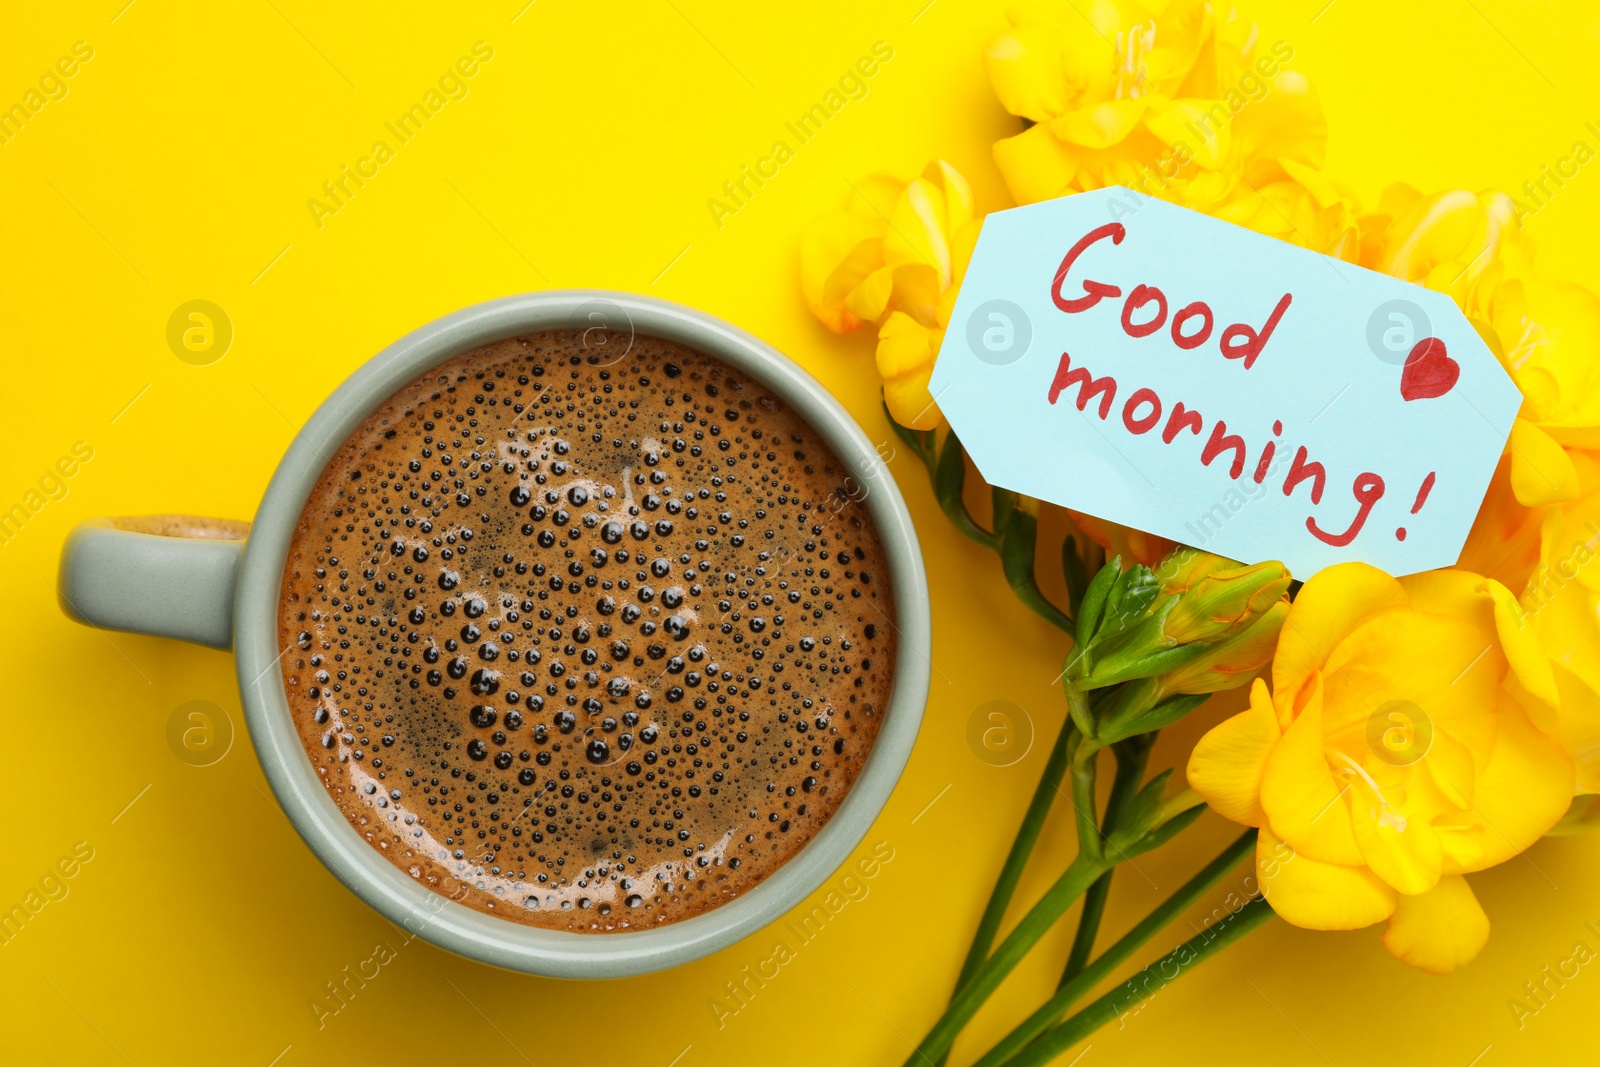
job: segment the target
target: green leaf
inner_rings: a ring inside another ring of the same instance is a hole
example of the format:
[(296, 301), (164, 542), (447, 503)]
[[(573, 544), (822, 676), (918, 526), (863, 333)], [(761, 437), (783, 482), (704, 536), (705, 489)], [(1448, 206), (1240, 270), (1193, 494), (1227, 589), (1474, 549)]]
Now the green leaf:
[(1096, 646), (1102, 647), (1141, 621), (1160, 593), (1159, 581), (1148, 567), (1136, 564), (1123, 573), (1108, 593), (1103, 616), (1092, 640)]
[(1143, 713), (1159, 701), (1162, 695), (1157, 689), (1154, 680), (1143, 680), (1139, 682), (1105, 688), (1098, 688), (1090, 691), (1098, 700), (1096, 706), (1099, 720), (1109, 724), (1121, 722)]
[(1128, 571), (1119, 572), (1106, 595), (1105, 606), (1103, 614), (1106, 618), (1113, 616), (1118, 609), (1125, 591), (1128, 577), (1133, 568), (1131, 566)]
[(1206, 653), (1210, 646), (1197, 642), (1188, 644), (1156, 649), (1141, 648), (1136, 644), (1130, 644), (1128, 648), (1096, 660), (1086, 680), (1087, 685), (1098, 688), (1142, 678), (1149, 678), (1183, 667)]
[(1119, 847), (1128, 848), (1152, 829), (1152, 824), (1162, 801), (1166, 786), (1173, 773), (1173, 769), (1169, 768), (1149, 779), (1129, 803), (1121, 824), (1112, 835)]
[(1108, 594), (1121, 573), (1120, 557), (1114, 557), (1101, 568), (1087, 587), (1078, 613), (1077, 630), (1078, 650), (1086, 650), (1098, 628)]
[(1130, 856), (1150, 851), (1159, 847), (1193, 823), (1208, 808), (1204, 803), (1194, 807), (1186, 809), (1152, 830), (1131, 845), (1128, 850)]
[(1160, 730), (1178, 721), (1202, 705), (1209, 698), (1209, 694), (1176, 696), (1122, 718), (1112, 717), (1101, 724), (1098, 734), (1103, 743), (1108, 744)]

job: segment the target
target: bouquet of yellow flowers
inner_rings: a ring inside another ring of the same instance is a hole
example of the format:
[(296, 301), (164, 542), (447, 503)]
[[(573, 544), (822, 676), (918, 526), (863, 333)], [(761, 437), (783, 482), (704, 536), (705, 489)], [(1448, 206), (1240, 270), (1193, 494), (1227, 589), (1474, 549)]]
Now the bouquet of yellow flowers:
[[(969, 462), (927, 387), (981, 221), (967, 180), (941, 160), (907, 182), (883, 175), (864, 180), (841, 210), (813, 223), (800, 245), (803, 296), (817, 318), (839, 334), (876, 326), (875, 362), (892, 426), (926, 467), (942, 509), (961, 533), (999, 554), (1007, 580), (1023, 604), (1064, 631), (1067, 715), (942, 1015), (907, 1064), (942, 1062), (963, 1027), (1058, 918), (1081, 900), (1078, 931), (1057, 990), (978, 1062), (982, 1066), (1044, 1064), (1138, 1000), (1274, 916), (1309, 930), (1348, 930), (1384, 923), (1383, 943), (1398, 960), (1440, 974), (1472, 961), (1491, 929), (1466, 877), (1514, 857), (1545, 835), (1587, 829), (1600, 794), (1600, 568), (1590, 566), (1600, 542), (1600, 299), (1581, 286), (1540, 278), (1512, 196), (1498, 192), (1386, 190), (1370, 213), (1323, 168), (1328, 129), (1316, 96), (1285, 43), (1265, 45), (1231, 5), (1205, 0), (1100, 0), (1082, 12), (1065, 2), (1018, 5), (983, 53), (998, 102), (1020, 120), (1018, 133), (993, 145), (994, 161), (1019, 205), (1119, 184), (1450, 295), (1523, 393), (1523, 404), (1457, 567), (1396, 578), (1356, 562), (1293, 577), (1278, 563), (1246, 565), (1074, 512), (1059, 554), (1068, 597), (1056, 604), (1039, 589), (1039, 501), (992, 488), (993, 517), (984, 524), (966, 508)], [(1124, 937), (1096, 954), (1097, 933), (1115, 866), (1179, 834), (1206, 806), (1246, 828), (1240, 838)], [(1260, 894), (1132, 979), (1073, 1012), (1078, 1001), (1248, 856)], [(1073, 799), (1079, 855), (1003, 938), (1000, 924), (1062, 783)], [(1146, 777), (1154, 735), (1223, 690), (1249, 686), (1248, 707), (1205, 733), (1184, 766)], [(1099, 805), (1095, 784), (1103, 761), (1115, 770), (1108, 801)]]

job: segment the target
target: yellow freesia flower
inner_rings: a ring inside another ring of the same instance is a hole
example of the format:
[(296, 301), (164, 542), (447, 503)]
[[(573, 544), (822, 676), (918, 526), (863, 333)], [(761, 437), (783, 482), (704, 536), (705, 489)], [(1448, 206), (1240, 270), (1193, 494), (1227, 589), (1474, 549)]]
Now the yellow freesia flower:
[(1578, 793), (1600, 793), (1600, 681), (1600, 567), (1595, 561), (1600, 554), (1600, 453), (1577, 449), (1564, 453), (1576, 480), (1576, 497), (1571, 500), (1531, 507), (1518, 500), (1514, 487), (1516, 433), (1495, 474), (1461, 556), (1461, 565), (1480, 568), (1509, 589), (1517, 590), (1526, 626), (1550, 659), (1561, 695), (1559, 736), (1578, 760)]
[(1600, 792), (1600, 777), (1591, 752), (1600, 742), (1600, 567), (1589, 565), (1600, 548), (1600, 299), (1582, 286), (1538, 279), (1532, 267), (1532, 250), (1517, 220), (1513, 200), (1503, 192), (1455, 190), (1428, 196), (1398, 184), (1384, 191), (1377, 213), (1362, 218), (1362, 264), (1449, 294), (1468, 316), (1525, 398), (1458, 564), (1489, 577), (1519, 594), (1526, 628), (1548, 656), (1561, 698), (1559, 717), (1545, 724), (1577, 758), (1579, 793)]
[[(1497, 619), (1503, 632), (1518, 631), (1516, 636), (1536, 649), (1548, 666), (1535, 665), (1540, 683), (1539, 701), (1523, 701), (1539, 728), (1558, 740), (1574, 759), (1576, 795), (1600, 794), (1600, 692), (1600, 629), (1595, 620), (1600, 611), (1600, 593), (1576, 580), (1560, 583), (1558, 575), (1551, 575), (1556, 581), (1554, 596), (1529, 608), (1534, 584), (1519, 603), (1505, 593), (1504, 603), (1497, 603)], [(1591, 583), (1596, 575), (1591, 569), (1586, 576)], [(1588, 559), (1593, 559), (1593, 549), (1586, 549)]]
[(1580, 494), (1573, 502), (1527, 510), (1540, 516), (1538, 561), (1522, 589), (1520, 601), (1523, 623), (1549, 658), (1554, 681), (1560, 695), (1559, 716), (1549, 726), (1577, 759), (1579, 793), (1600, 793), (1600, 566), (1594, 563), (1600, 552), (1600, 455), (1577, 451), (1574, 455)]
[(931, 374), (959, 288), (951, 286), (936, 307), (934, 324), (926, 325), (904, 312), (893, 310), (880, 328), (875, 360), (883, 385), (885, 403), (896, 422), (911, 429), (926, 430), (936, 428), (942, 420), (942, 415), (929, 388)]
[(1262, 164), (1249, 183), (1236, 187), (1231, 195), (1208, 210), (1217, 217), (1301, 247), (1355, 263), (1361, 252), (1360, 222), (1355, 196), (1318, 171), (1289, 158)]
[(1150, 6), (1131, 0), (1100, 0), (1083, 10), (1066, 0), (1017, 5), (1006, 13), (1011, 27), (992, 40), (984, 53), (991, 83), (1003, 107), (1033, 125), (994, 146), (995, 159), (1015, 199), (1023, 204), (1117, 184), (1202, 210), (1225, 199), (1242, 179), (1258, 182), (1250, 171), (1259, 163), (1283, 160), (1320, 168), (1325, 155), (1326, 123), (1307, 79), (1283, 66), (1294, 54), (1285, 42), (1258, 51), (1255, 26), (1240, 19), (1235, 9), (1205, 0), (1179, 0)]
[(1514, 202), (1505, 192), (1453, 190), (1426, 197), (1407, 185), (1394, 185), (1383, 192), (1377, 213), (1361, 218), (1361, 264), (1450, 295), (1473, 322), (1520, 389), (1526, 402), (1510, 438), (1508, 481), (1516, 499), (1527, 507), (1573, 501), (1579, 493), (1571, 449), (1600, 449), (1600, 299), (1582, 286), (1536, 279), (1533, 272), (1531, 247), (1517, 220)]
[(1188, 782), (1219, 814), (1260, 829), (1256, 868), (1265, 894), (1278, 915), (1310, 929), (1355, 929), (1386, 920), (1385, 944), (1396, 957), (1425, 970), (1443, 974), (1473, 959), (1487, 938), (1489, 922), (1461, 875), (1504, 862), (1533, 843), (1563, 816), (1574, 794), (1574, 761), (1556, 736), (1561, 695), (1549, 663), (1505, 588), (1466, 571), (1433, 571), (1398, 581), (1367, 565), (1351, 563), (1327, 568), (1306, 582), (1288, 613), (1273, 662), (1271, 693), (1264, 681), (1255, 682), (1249, 709), (1215, 727), (1198, 742), (1188, 765)]
[[(1454, 190), (1426, 197), (1408, 186), (1396, 185), (1383, 192), (1378, 212), (1362, 219), (1362, 264), (1450, 295), (1472, 320), (1526, 399), (1508, 444), (1509, 465), (1496, 476), (1522, 506), (1535, 507), (1572, 501), (1580, 494), (1573, 450), (1600, 448), (1600, 300), (1583, 286), (1535, 279), (1531, 263), (1531, 249), (1517, 221), (1513, 200), (1504, 192)], [(1527, 516), (1497, 514), (1505, 494), (1490, 493), (1497, 507), (1482, 520), (1504, 533)], [(1515, 545), (1526, 560), (1530, 541), (1525, 528)], [(1505, 556), (1480, 536), (1480, 547)]]
[(1574, 452), (1600, 448), (1600, 299), (1587, 289), (1574, 284), (1515, 278), (1498, 285), (1488, 302), (1489, 341), (1526, 400), (1507, 449), (1511, 457), (1510, 479), (1516, 498), (1527, 506), (1571, 502), (1580, 494)]
[[(894, 204), (905, 185), (888, 175), (873, 175), (858, 183), (842, 209), (817, 218), (806, 230), (801, 243), (801, 288), (810, 311), (837, 334), (853, 331), (866, 320), (875, 322), (884, 315), (888, 297), (883, 284), (886, 280), (892, 289), (892, 274), (884, 275), (883, 237), (889, 220), (878, 204)], [(868, 287), (866, 280), (875, 275), (875, 282)]]
[(1541, 523), (1545, 509), (1530, 508), (1518, 501), (1512, 489), (1510, 474), (1511, 457), (1502, 455), (1458, 561), (1457, 566), (1489, 577), (1514, 590), (1523, 590), (1539, 563), (1541, 544)]
[(897, 422), (915, 429), (933, 429), (943, 418), (926, 387), (961, 280), (982, 223), (974, 214), (971, 186), (951, 165), (941, 160), (930, 163), (920, 176), (906, 183), (881, 174), (861, 182), (842, 210), (819, 219), (808, 229), (801, 246), (801, 273), (804, 296), (813, 314), (834, 332), (849, 332), (865, 322), (882, 323), (875, 362), (884, 381), (886, 403)]
[(1532, 251), (1517, 222), (1513, 201), (1505, 192), (1454, 190), (1426, 196), (1408, 185), (1394, 184), (1381, 193), (1377, 211), (1361, 218), (1362, 265), (1450, 295), (1471, 319), (1484, 320), (1489, 298), (1500, 281), (1530, 273)]

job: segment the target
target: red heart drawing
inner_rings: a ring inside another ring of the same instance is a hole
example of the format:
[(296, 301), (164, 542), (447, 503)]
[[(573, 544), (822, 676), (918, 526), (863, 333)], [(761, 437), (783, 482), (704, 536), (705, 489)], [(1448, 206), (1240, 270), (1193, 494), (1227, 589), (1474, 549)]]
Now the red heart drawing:
[(1450, 391), (1457, 382), (1460, 372), (1459, 364), (1448, 355), (1445, 343), (1440, 338), (1428, 337), (1417, 343), (1406, 358), (1401, 378), (1400, 389), (1404, 401), (1438, 397)]

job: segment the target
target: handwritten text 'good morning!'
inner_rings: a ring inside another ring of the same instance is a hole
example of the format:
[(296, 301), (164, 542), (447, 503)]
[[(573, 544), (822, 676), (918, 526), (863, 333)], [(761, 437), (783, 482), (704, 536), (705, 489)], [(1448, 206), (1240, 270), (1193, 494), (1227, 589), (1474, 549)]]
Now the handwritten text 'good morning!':
[[(1206, 467), (1225, 460), (1227, 476), (1235, 482), (1244, 476), (1252, 453), (1256, 458), (1249, 477), (1259, 486), (1268, 477), (1285, 428), (1281, 419), (1272, 421), (1272, 437), (1256, 448), (1219, 417), (1208, 422), (1204, 413), (1145, 386), (1125, 394), (1120, 411), (1122, 427), (1137, 437), (1156, 432), (1164, 444), (1180, 448), (1192, 439), (1199, 439), (1198, 461)], [(1167, 294), (1152, 285), (1136, 284), (1123, 299), (1120, 320), (1122, 330), (1131, 338), (1147, 338), (1164, 331), (1178, 349), (1189, 352), (1213, 343), (1225, 359), (1241, 361), (1246, 371), (1254, 366), (1293, 302), (1292, 293), (1283, 293), (1260, 328), (1239, 321), (1217, 331), (1216, 315), (1207, 302), (1196, 300), (1170, 314)], [(1127, 234), (1124, 225), (1113, 222), (1093, 229), (1072, 245), (1055, 273), (1051, 290), (1052, 301), (1064, 314), (1077, 315), (1124, 296), (1120, 286), (1073, 275), (1076, 262), (1087, 249), (1105, 239), (1118, 246)], [(1063, 351), (1048, 390), (1048, 401), (1054, 406), (1065, 391), (1076, 388), (1075, 406), (1083, 412), (1094, 402), (1099, 419), (1110, 423), (1120, 384), (1113, 375), (1095, 376), (1087, 365)], [(1356, 540), (1387, 487), (1384, 479), (1376, 472), (1360, 472), (1350, 483), (1356, 513), (1341, 528), (1336, 521), (1326, 530), (1313, 514), (1304, 520), (1310, 534), (1328, 545), (1344, 548)], [(1321, 505), (1328, 480), (1327, 469), (1300, 444), (1281, 483), (1281, 493), (1290, 498), (1303, 485), (1313, 507)], [(1435, 474), (1430, 472), (1419, 486), (1411, 514), (1420, 511), (1435, 483)], [(1403, 541), (1407, 533), (1402, 526), (1394, 535)], [(1075, 287), (1082, 295), (1067, 295)]]

